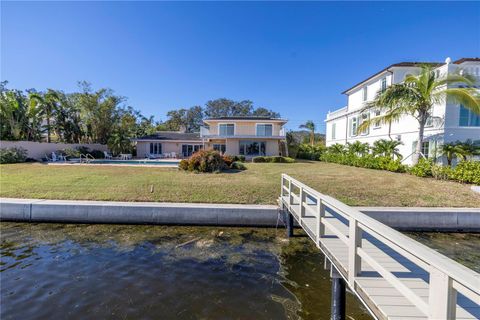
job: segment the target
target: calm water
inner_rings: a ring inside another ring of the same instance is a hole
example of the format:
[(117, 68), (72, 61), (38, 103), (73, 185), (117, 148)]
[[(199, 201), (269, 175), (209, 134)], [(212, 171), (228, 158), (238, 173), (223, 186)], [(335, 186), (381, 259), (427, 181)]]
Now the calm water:
[[(328, 273), (323, 270), (323, 257), (307, 238), (297, 237), (289, 240), (284, 238), (285, 230), (263, 229), (141, 226), (32, 224), (1, 223), (1, 319), (232, 319), (329, 319), (330, 301), (330, 282)], [(366, 312), (350, 294), (347, 301), (349, 319), (371, 319)]]

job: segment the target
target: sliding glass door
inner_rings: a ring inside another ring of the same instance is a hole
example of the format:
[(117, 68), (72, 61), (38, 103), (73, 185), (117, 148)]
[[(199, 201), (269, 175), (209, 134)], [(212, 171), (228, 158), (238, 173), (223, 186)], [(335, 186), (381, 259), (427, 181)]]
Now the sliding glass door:
[(185, 157), (189, 157), (194, 153), (200, 150), (204, 146), (200, 145), (195, 145), (187, 144), (183, 144), (182, 147), (182, 155)]
[(239, 153), (240, 155), (251, 156), (262, 156), (266, 155), (266, 142), (264, 141), (249, 141), (241, 140), (239, 143)]

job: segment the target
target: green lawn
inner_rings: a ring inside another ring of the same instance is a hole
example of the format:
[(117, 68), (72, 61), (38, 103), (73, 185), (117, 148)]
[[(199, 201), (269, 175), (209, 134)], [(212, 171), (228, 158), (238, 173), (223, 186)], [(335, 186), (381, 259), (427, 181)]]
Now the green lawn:
[[(82, 166), (56, 166), (40, 164), (13, 164), (0, 166), (0, 197), (100, 200), (229, 203), (274, 204), (280, 192), (280, 173), (287, 173), (319, 191), (337, 198), (350, 205), (367, 206), (449, 206), (480, 207), (480, 196), (471, 191), (469, 186), (454, 182), (441, 181), (402, 174), (339, 165), (320, 162), (301, 162), (293, 164), (248, 163), (246, 171), (234, 173), (208, 174), (197, 174), (182, 172), (171, 168), (101, 166), (86, 165)], [(152, 184), (154, 190), (150, 193)]]

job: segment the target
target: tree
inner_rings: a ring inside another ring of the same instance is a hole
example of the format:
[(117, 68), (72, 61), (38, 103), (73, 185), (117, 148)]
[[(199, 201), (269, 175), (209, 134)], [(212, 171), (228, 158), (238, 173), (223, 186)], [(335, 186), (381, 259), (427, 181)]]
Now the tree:
[(59, 95), (57, 91), (48, 88), (46, 93), (42, 93), (32, 92), (30, 94), (30, 102), (32, 107), (40, 109), (44, 118), (46, 122), (45, 128), (47, 133), (47, 143), (51, 142), (51, 134), (53, 127), (51, 124), (54, 112), (56, 112), (58, 109), (57, 103), (59, 102)]
[(455, 154), (460, 157), (465, 161), (471, 156), (478, 155), (480, 154), (480, 140), (474, 142), (470, 140), (468, 140), (464, 142), (457, 142), (455, 145)]
[(253, 105), (252, 101), (248, 100), (238, 101), (240, 102), (235, 101), (225, 98), (221, 98), (217, 99), (208, 101), (205, 106), (205, 116), (209, 118), (213, 118), (235, 116), (247, 116), (252, 115)]
[[(413, 116), (419, 123), (418, 141), (413, 156), (413, 164), (417, 163), (422, 150), (422, 144), (424, 140), (424, 130), (427, 120), (431, 115), (433, 106), (447, 99), (452, 102), (461, 104), (465, 107), (471, 109), (473, 112), (480, 113), (480, 101), (476, 89), (472, 88), (473, 82), (473, 78), (468, 75), (464, 76), (455, 74), (441, 77), (436, 77), (435, 73), (432, 67), (428, 65), (423, 65), (419, 75), (407, 75), (404, 82), (399, 84), (394, 84), (378, 94), (372, 103), (367, 104), (364, 110), (376, 109), (384, 112), (384, 114), (363, 122), (358, 129), (360, 132), (366, 129), (373, 124), (390, 123), (397, 120), (401, 117), (407, 115)], [(448, 87), (453, 84), (458, 84), (468, 87)]]
[(396, 159), (401, 159), (402, 157), (401, 153), (400, 153), (398, 148), (402, 143), (403, 142), (392, 140), (391, 140), (382, 139), (378, 140), (373, 143), (372, 152), (374, 155), (378, 155), (392, 158), (393, 159), (398, 158)]
[(327, 146), (327, 151), (334, 154), (341, 154), (345, 153), (345, 146), (341, 144), (337, 143), (332, 145), (328, 147)]
[(304, 124), (300, 125), (299, 128), (304, 128), (309, 130), (310, 132), (310, 145), (313, 146), (315, 142), (315, 125), (313, 121), (309, 120)]
[(253, 111), (252, 115), (258, 117), (279, 118), (280, 118), (280, 114), (271, 110), (261, 107), (259, 107)]
[(363, 156), (369, 153), (370, 147), (368, 143), (361, 143), (360, 141), (356, 141), (352, 143), (347, 143), (346, 147), (348, 152), (351, 154), (353, 154), (359, 156)]

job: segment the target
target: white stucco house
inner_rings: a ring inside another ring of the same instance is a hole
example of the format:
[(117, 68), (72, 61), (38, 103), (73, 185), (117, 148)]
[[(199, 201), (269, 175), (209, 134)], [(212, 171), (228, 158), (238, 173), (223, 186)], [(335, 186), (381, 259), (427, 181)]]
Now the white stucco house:
[[(383, 89), (390, 85), (402, 82), (407, 74), (418, 74), (423, 63), (417, 62), (403, 62), (393, 64), (385, 68), (351, 87), (343, 92), (347, 97), (347, 106), (328, 113), (326, 119), (326, 145), (329, 146), (336, 143), (344, 144), (356, 141), (365, 142), (372, 145), (374, 141), (381, 139), (394, 139), (402, 142), (399, 149), (404, 159), (404, 164), (411, 164), (412, 160), (411, 156), (415, 149), (418, 137), (418, 122), (413, 116), (405, 116), (399, 121), (391, 124), (390, 133), (388, 125), (373, 126), (364, 132), (358, 132), (357, 128), (363, 119), (372, 118), (379, 115), (378, 111), (362, 113), (360, 111), (365, 103), (374, 99), (378, 91)], [(468, 139), (475, 140), (480, 140), (480, 117), (462, 106), (447, 101), (434, 106), (429, 120), (425, 129), (425, 138), (422, 149), (425, 156), (430, 158), (434, 157), (439, 161), (443, 161), (442, 157), (438, 157), (440, 145), (446, 142), (464, 141)], [(430, 63), (439, 76), (455, 72), (468, 73), (477, 79), (476, 87), (480, 88), (480, 58), (463, 58), (453, 62), (448, 57), (444, 63)]]

